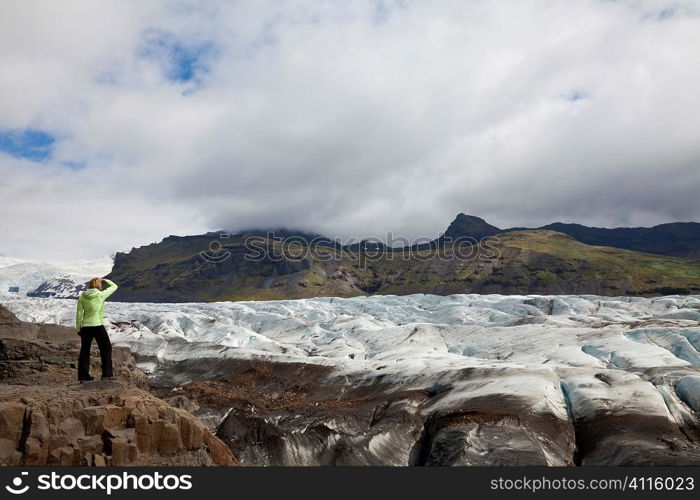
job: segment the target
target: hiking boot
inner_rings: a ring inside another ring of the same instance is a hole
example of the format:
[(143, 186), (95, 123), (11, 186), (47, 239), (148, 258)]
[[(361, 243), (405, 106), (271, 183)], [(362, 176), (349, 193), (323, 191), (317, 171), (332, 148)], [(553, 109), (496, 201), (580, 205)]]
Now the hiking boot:
[(93, 381), (94, 379), (95, 378), (91, 376), (87, 379), (79, 380), (80, 385), (81, 384), (87, 382)]

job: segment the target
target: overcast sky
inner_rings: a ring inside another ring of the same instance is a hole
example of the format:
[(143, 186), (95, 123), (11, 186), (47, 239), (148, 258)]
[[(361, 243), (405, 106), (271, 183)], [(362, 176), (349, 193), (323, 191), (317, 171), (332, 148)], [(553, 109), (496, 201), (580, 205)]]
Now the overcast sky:
[(543, 0), (453, 1), (265, 1), (209, 2), (3, 0), (0, 9), (0, 255), (49, 259), (99, 257), (159, 240), (168, 235), (250, 227), (298, 227), (336, 237), (383, 236), (387, 231), (410, 238), (439, 235), (459, 211), (476, 215), (502, 227), (573, 221), (597, 226), (644, 225), (700, 219), (700, 7), (696, 1), (547, 1)]

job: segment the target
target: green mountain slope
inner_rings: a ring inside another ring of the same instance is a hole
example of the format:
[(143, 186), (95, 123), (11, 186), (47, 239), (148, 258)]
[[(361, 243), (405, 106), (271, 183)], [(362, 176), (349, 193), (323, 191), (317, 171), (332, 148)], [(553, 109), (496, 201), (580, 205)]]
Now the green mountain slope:
[[(472, 252), (469, 258), (456, 256), (453, 247), (408, 252), (404, 251), (386, 252), (382, 254), (350, 252), (331, 246), (320, 247), (315, 254), (304, 254), (306, 247), (298, 244), (283, 256), (284, 243), (261, 237), (255, 245), (266, 249), (265, 255), (252, 261), (250, 248), (245, 245), (246, 234), (219, 239), (217, 233), (186, 237), (169, 237), (158, 243), (117, 254), (113, 270), (109, 277), (121, 285), (114, 299), (126, 301), (191, 301), (288, 299), (321, 296), (350, 296), (376, 294), (434, 293), (442, 295), (456, 293), (650, 295), (700, 293), (700, 261), (640, 253), (614, 248), (585, 245), (564, 234), (546, 230), (529, 230), (504, 233), (490, 238), (480, 246), (462, 247), (462, 253)], [(223, 248), (212, 255), (221, 262), (211, 262), (201, 256), (215, 239)], [(281, 257), (271, 257), (272, 250)]]
[[(700, 259), (700, 223), (690, 222), (678, 222), (663, 224), (651, 227), (628, 227), (606, 228), (590, 227), (578, 224), (558, 222), (532, 229), (554, 231), (566, 234), (581, 242), (591, 245), (607, 246), (642, 252), (664, 255)], [(479, 239), (485, 236), (500, 234), (513, 231), (529, 230), (530, 228), (521, 227), (502, 229), (491, 225), (482, 219), (478, 217), (461, 213), (455, 218), (446, 231), (444, 236), (453, 239), (468, 237)]]

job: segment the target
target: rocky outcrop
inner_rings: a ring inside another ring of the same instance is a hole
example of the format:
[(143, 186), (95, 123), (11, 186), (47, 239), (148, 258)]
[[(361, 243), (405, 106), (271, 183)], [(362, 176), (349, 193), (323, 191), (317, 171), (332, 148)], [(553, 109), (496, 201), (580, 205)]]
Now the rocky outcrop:
[[(0, 465), (18, 466), (39, 465), (87, 465), (92, 466), (115, 465), (233, 465), (237, 462), (225, 444), (213, 435), (201, 421), (184, 408), (175, 408), (147, 391), (146, 377), (135, 365), (134, 358), (127, 349), (116, 347), (112, 351), (117, 381), (95, 381), (78, 385), (75, 380), (75, 364), (78, 348), (74, 339), (79, 337), (72, 330), (55, 325), (34, 325), (20, 322), (8, 311), (0, 306), (0, 404)], [(92, 372), (99, 373), (99, 356), (94, 351)], [(52, 332), (53, 338), (68, 339), (71, 343), (43, 341)]]
[(0, 407), (0, 465), (94, 465), (234, 465), (235, 461), (229, 449), (195, 417), (185, 410), (174, 408), (142, 389), (124, 387), (117, 383), (106, 384), (98, 382), (61, 390), (38, 388), (20, 390), (4, 387)]
[(11, 311), (0, 305), (0, 338), (12, 338), (28, 340), (42, 340), (54, 343), (79, 344), (79, 338), (74, 330), (54, 324), (19, 321)]

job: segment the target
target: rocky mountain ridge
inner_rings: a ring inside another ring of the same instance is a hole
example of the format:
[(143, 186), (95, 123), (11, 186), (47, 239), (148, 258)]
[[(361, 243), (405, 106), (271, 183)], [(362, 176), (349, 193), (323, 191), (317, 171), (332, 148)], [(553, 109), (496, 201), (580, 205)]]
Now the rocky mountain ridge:
[[(116, 255), (113, 270), (108, 276), (120, 285), (113, 300), (137, 302), (169, 302), (290, 299), (311, 297), (427, 293), (445, 295), (456, 293), (638, 295), (646, 296), (700, 292), (700, 261), (675, 257), (659, 256), (612, 248), (586, 245), (564, 234), (549, 230), (502, 232), (478, 244), (460, 248), (444, 246), (426, 250), (394, 251), (381, 254), (349, 252), (330, 247), (321, 247), (312, 252), (292, 254), (285, 243), (257, 236), (257, 258), (250, 259), (249, 235), (243, 234), (212, 240), (212, 235), (182, 238), (170, 237), (161, 242)], [(220, 250), (214, 255), (203, 255), (213, 240), (221, 244)]]
[[(235, 233), (217, 232), (182, 237), (170, 236), (157, 243), (116, 254), (111, 278), (127, 284), (114, 299), (133, 301), (172, 301), (300, 298), (314, 296), (348, 296), (381, 293), (590, 293), (610, 295), (659, 295), (671, 293), (697, 293), (700, 256), (700, 223), (674, 223), (645, 228), (593, 228), (575, 224), (554, 223), (534, 229), (522, 228), (501, 229), (476, 216), (459, 214), (443, 234), (432, 242), (404, 248), (392, 248), (372, 239), (344, 245), (318, 234), (282, 229), (271, 231), (260, 229)], [(87, 279), (85, 264), (71, 263), (68, 273), (47, 265), (0, 259), (0, 294), (17, 289), (18, 293), (38, 297), (76, 298)], [(298, 246), (318, 249), (332, 258), (290, 258), (287, 254), (273, 260), (265, 256), (252, 262), (245, 262), (251, 248), (244, 248), (253, 237), (257, 254), (261, 249), (288, 248), (292, 240)], [(467, 260), (445, 262), (444, 255), (454, 251), (456, 242), (474, 245)], [(106, 275), (101, 261), (94, 261), (92, 275)], [(555, 233), (568, 235), (573, 240), (565, 250)], [(600, 258), (598, 247), (610, 247), (607, 253), (618, 259)], [(550, 243), (533, 248), (532, 241), (541, 240), (547, 234)], [(629, 256), (644, 267), (626, 265)], [(659, 255), (639, 257), (636, 252)], [(212, 252), (211, 245), (220, 248)]]
[(470, 237), (478, 239), (485, 237), (514, 231), (533, 230), (549, 230), (563, 233), (583, 243), (598, 246), (606, 246), (640, 252), (662, 255), (700, 259), (700, 223), (690, 222), (678, 222), (661, 224), (651, 227), (625, 227), (607, 228), (591, 227), (579, 224), (557, 222), (534, 228), (519, 227), (503, 229), (491, 225), (479, 217), (468, 215), (462, 213), (451, 223), (445, 235), (455, 239), (461, 237)]

